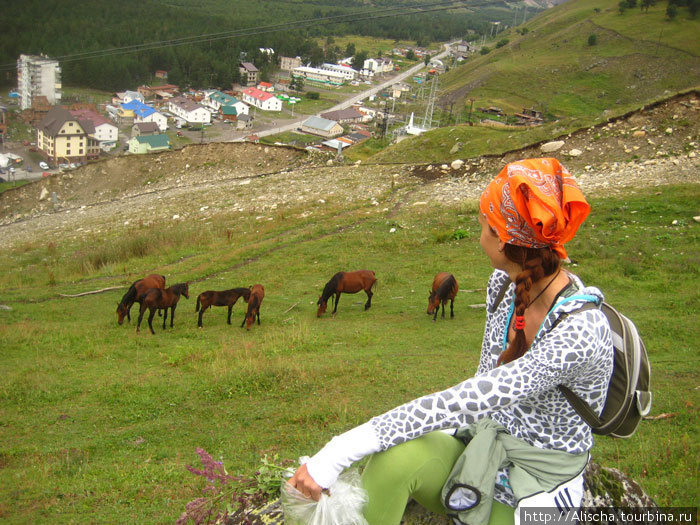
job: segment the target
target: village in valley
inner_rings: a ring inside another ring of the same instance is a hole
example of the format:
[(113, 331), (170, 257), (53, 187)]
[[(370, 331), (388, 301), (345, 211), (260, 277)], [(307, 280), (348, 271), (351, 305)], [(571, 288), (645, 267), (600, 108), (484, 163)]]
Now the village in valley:
[[(352, 57), (314, 67), (297, 57), (277, 56), (272, 48), (260, 48), (278, 67), (270, 81), (263, 81), (255, 64), (244, 59), (239, 64), (241, 83), (218, 89), (185, 88), (168, 83), (168, 71), (155, 70), (152, 83), (112, 94), (110, 101), (100, 101), (65, 95), (62, 88), (60, 62), (44, 55), (21, 55), (17, 62), (17, 89), (9, 91), (6, 101), (0, 100), (2, 150), (0, 154), (0, 176), (6, 181), (46, 177), (57, 171), (69, 170), (101, 157), (125, 154), (144, 154), (179, 148), (191, 143), (246, 141), (258, 142), (264, 137), (271, 137), (272, 141), (315, 150), (327, 150), (341, 155), (344, 149), (375, 136), (399, 140), (407, 135), (416, 135), (440, 124), (433, 120), (432, 111), (439, 75), (449, 67), (465, 60), (475, 51), (474, 44), (461, 40), (444, 46), (444, 51), (408, 46), (395, 48), (383, 56), (364, 59), (361, 69), (354, 66)], [(8, 124), (13, 119), (24, 124), (32, 138), (19, 141)], [(532, 124), (542, 120), (538, 115), (526, 122)], [(501, 111), (484, 108), (484, 115)], [(406, 109), (409, 105), (419, 111), (415, 114)]]

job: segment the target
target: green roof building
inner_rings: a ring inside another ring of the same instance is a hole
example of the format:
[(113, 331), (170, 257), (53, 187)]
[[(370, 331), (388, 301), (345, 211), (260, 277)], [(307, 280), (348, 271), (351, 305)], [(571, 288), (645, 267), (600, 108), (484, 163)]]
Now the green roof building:
[(129, 152), (135, 154), (143, 154), (168, 150), (170, 147), (169, 137), (165, 134), (156, 134), (158, 135), (137, 136), (130, 139), (128, 143), (129, 147)]

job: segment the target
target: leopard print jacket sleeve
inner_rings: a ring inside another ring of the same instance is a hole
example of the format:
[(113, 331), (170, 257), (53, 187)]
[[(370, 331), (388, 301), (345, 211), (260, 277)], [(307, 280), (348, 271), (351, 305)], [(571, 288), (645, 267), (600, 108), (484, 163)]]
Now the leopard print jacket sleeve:
[[(504, 336), (514, 296), (514, 286), (510, 287), (498, 305), (494, 308), (498, 291), (508, 278), (506, 273), (496, 270), (489, 280), (487, 303), (487, 317), (479, 367), (476, 376), (446, 390), (421, 397), (374, 418), (370, 422), (383, 450), (432, 431), (467, 426), (484, 417), (490, 417), (505, 427), (510, 434), (536, 447), (579, 453), (589, 450), (593, 444), (591, 431), (559, 391), (556, 385), (565, 384), (600, 413), (613, 365), (613, 352), (610, 328), (604, 315), (596, 309), (575, 312), (567, 316), (551, 330), (552, 324), (561, 313), (576, 310), (584, 303), (576, 299), (559, 307), (547, 317), (527, 353), (515, 361), (496, 367), (497, 357), (503, 349)], [(602, 297), (600, 291), (594, 288), (582, 288), (579, 293)]]

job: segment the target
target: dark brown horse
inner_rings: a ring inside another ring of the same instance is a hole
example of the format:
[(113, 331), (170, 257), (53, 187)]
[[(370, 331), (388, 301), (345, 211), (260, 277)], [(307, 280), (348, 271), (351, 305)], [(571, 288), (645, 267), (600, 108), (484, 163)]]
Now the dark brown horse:
[(260, 307), (265, 294), (263, 285), (257, 284), (250, 287), (250, 295), (248, 301), (248, 308), (241, 327), (245, 326), (248, 331), (257, 317), (257, 324), (260, 325)]
[(459, 289), (458, 284), (455, 278), (452, 274), (445, 272), (441, 272), (435, 276), (429, 298), (427, 314), (434, 314), (433, 321), (436, 321), (437, 313), (442, 303), (442, 317), (445, 318), (445, 305), (448, 300), (450, 301), (450, 307), (451, 317), (454, 317), (453, 307), (454, 301)]
[(152, 334), (155, 334), (152, 324), (152, 321), (156, 311), (160, 309), (164, 310), (163, 321), (163, 329), (166, 330), (167, 311), (171, 309), (171, 321), (170, 326), (173, 328), (175, 310), (181, 295), (189, 299), (189, 294), (188, 283), (180, 283), (165, 289), (150, 289), (140, 296), (140, 309), (136, 331), (140, 333), (140, 325), (144, 314), (147, 309), (150, 310), (148, 321), (149, 326)]
[(165, 289), (165, 276), (157, 274), (151, 274), (142, 279), (135, 281), (130, 287), (122, 299), (117, 308), (118, 324), (122, 326), (125, 316), (130, 323), (130, 310), (134, 303), (139, 301), (139, 297), (151, 288), (161, 289)]
[(211, 306), (228, 306), (228, 313), (227, 322), (230, 326), (231, 320), (232, 308), (241, 296), (247, 304), (251, 292), (250, 288), (241, 287), (223, 291), (206, 291), (200, 294), (197, 299), (195, 312), (199, 311), (198, 327), (202, 328), (202, 317), (204, 312)]
[(320, 317), (327, 310), (327, 302), (330, 297), (334, 295), (334, 308), (332, 314), (336, 314), (339, 298), (341, 293), (355, 293), (364, 290), (368, 298), (365, 307), (365, 311), (371, 307), (371, 301), (373, 294), (372, 289), (375, 285), (376, 281), (375, 273), (370, 270), (359, 270), (350, 272), (339, 272), (335, 274), (325, 286), (323, 291), (317, 302), (318, 306), (317, 317)]

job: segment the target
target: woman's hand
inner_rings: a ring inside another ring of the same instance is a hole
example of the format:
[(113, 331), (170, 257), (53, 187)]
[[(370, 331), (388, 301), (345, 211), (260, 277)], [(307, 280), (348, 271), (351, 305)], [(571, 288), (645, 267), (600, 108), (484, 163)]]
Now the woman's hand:
[(301, 492), (305, 497), (313, 499), (315, 501), (319, 501), (323, 489), (314, 480), (308, 472), (306, 463), (298, 468), (294, 476), (287, 481), (287, 482)]

